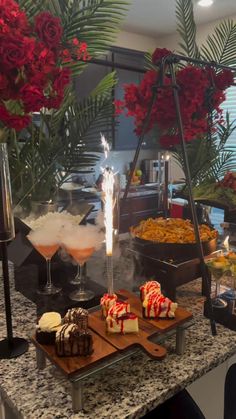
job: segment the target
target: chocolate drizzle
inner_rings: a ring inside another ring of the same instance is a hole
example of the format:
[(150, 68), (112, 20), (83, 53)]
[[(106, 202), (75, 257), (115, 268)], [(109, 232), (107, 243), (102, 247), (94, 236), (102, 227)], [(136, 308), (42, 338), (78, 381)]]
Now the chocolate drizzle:
[(87, 330), (88, 326), (88, 312), (87, 310), (80, 307), (76, 307), (78, 308), (73, 308), (68, 310), (64, 318), (64, 323), (73, 323), (77, 325), (80, 329), (81, 330)]
[(56, 352), (58, 356), (79, 356), (77, 355), (83, 356), (90, 355), (93, 351), (93, 345), (92, 336), (89, 331), (85, 330), (81, 331), (79, 327), (75, 324), (65, 323), (56, 334)]

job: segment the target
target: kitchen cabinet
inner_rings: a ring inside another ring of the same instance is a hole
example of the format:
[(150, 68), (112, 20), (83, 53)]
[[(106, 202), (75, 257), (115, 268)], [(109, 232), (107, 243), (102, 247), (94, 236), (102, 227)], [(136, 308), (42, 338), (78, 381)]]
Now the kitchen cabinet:
[(139, 191), (138, 196), (132, 196), (128, 196), (123, 206), (121, 200), (121, 205), (119, 223), (119, 229), (120, 233), (124, 233), (129, 231), (130, 226), (138, 224), (142, 220), (152, 217), (162, 216), (162, 212), (158, 210), (158, 192), (153, 191), (148, 194), (144, 193), (143, 195)]

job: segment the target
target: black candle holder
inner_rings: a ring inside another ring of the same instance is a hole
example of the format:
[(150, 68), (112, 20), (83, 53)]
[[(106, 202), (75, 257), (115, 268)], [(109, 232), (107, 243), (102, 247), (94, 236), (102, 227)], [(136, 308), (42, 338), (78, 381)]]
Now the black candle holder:
[(2, 261), (2, 268), (4, 291), (5, 311), (6, 321), (7, 337), (0, 342), (0, 359), (8, 359), (20, 356), (28, 350), (28, 341), (22, 338), (14, 337), (13, 336), (11, 306), (8, 263), (7, 243), (11, 241), (15, 236), (14, 221), (11, 203), (11, 191), (9, 170), (7, 150), (7, 146), (6, 143), (0, 143), (0, 245)]

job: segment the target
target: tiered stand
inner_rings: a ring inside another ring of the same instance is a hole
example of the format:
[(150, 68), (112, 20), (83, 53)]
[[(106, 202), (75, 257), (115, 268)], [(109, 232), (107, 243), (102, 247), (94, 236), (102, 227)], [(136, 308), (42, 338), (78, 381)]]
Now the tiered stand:
[(121, 290), (116, 292), (120, 299), (125, 300), (130, 303), (133, 312), (138, 316), (139, 328), (138, 334), (129, 334), (123, 335), (106, 333), (105, 321), (101, 316), (101, 311), (100, 306), (92, 308), (89, 313), (89, 328), (93, 338), (94, 351), (91, 356), (69, 357), (60, 357), (56, 355), (55, 345), (40, 345), (33, 336), (32, 340), (36, 348), (37, 369), (43, 369), (46, 365), (46, 359), (53, 363), (65, 376), (71, 382), (72, 388), (72, 407), (75, 412), (82, 410), (85, 402), (83, 395), (83, 389), (86, 384), (86, 378), (124, 359), (129, 357), (141, 349), (153, 359), (157, 360), (161, 360), (165, 357), (167, 352), (165, 348), (160, 345), (169, 334), (175, 334), (176, 338), (176, 345), (175, 350), (178, 355), (183, 355), (185, 348), (185, 329), (192, 325), (192, 313), (180, 307), (177, 308), (175, 319), (150, 320), (144, 319), (142, 315), (142, 304), (140, 298), (126, 290)]

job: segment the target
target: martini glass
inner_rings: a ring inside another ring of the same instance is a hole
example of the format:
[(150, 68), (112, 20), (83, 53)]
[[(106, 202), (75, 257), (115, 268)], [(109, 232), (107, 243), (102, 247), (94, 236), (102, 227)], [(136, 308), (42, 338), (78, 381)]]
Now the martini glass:
[(83, 248), (79, 249), (66, 246), (66, 248), (68, 252), (74, 259), (78, 264), (78, 289), (77, 289), (71, 293), (70, 293), (69, 297), (74, 301), (87, 301), (93, 298), (95, 295), (93, 291), (85, 289), (85, 284), (86, 278), (84, 274), (84, 265), (91, 256), (94, 253), (95, 249), (94, 247)]
[(28, 236), (29, 241), (30, 241), (36, 250), (45, 258), (47, 266), (47, 281), (45, 287), (42, 289), (37, 290), (38, 295), (39, 294), (48, 295), (53, 295), (59, 293), (61, 290), (61, 288), (55, 287), (52, 282), (51, 275), (51, 260), (52, 256), (56, 253), (59, 247), (59, 244), (57, 243), (52, 244), (48, 245), (35, 243), (35, 242), (31, 240), (30, 236)]
[(227, 290), (224, 294), (228, 299), (232, 300), (236, 300), (236, 253), (232, 252), (229, 252), (227, 256), (228, 260), (230, 264), (231, 284), (232, 282), (231, 288)]
[(220, 282), (224, 274), (228, 269), (229, 271), (230, 265), (226, 258), (221, 257), (217, 258), (218, 257), (210, 259), (206, 262), (206, 263), (211, 273), (216, 285), (215, 290), (215, 295), (213, 299), (212, 300), (212, 306), (216, 308), (224, 308), (227, 306), (227, 302), (223, 299), (219, 297), (220, 293)]

